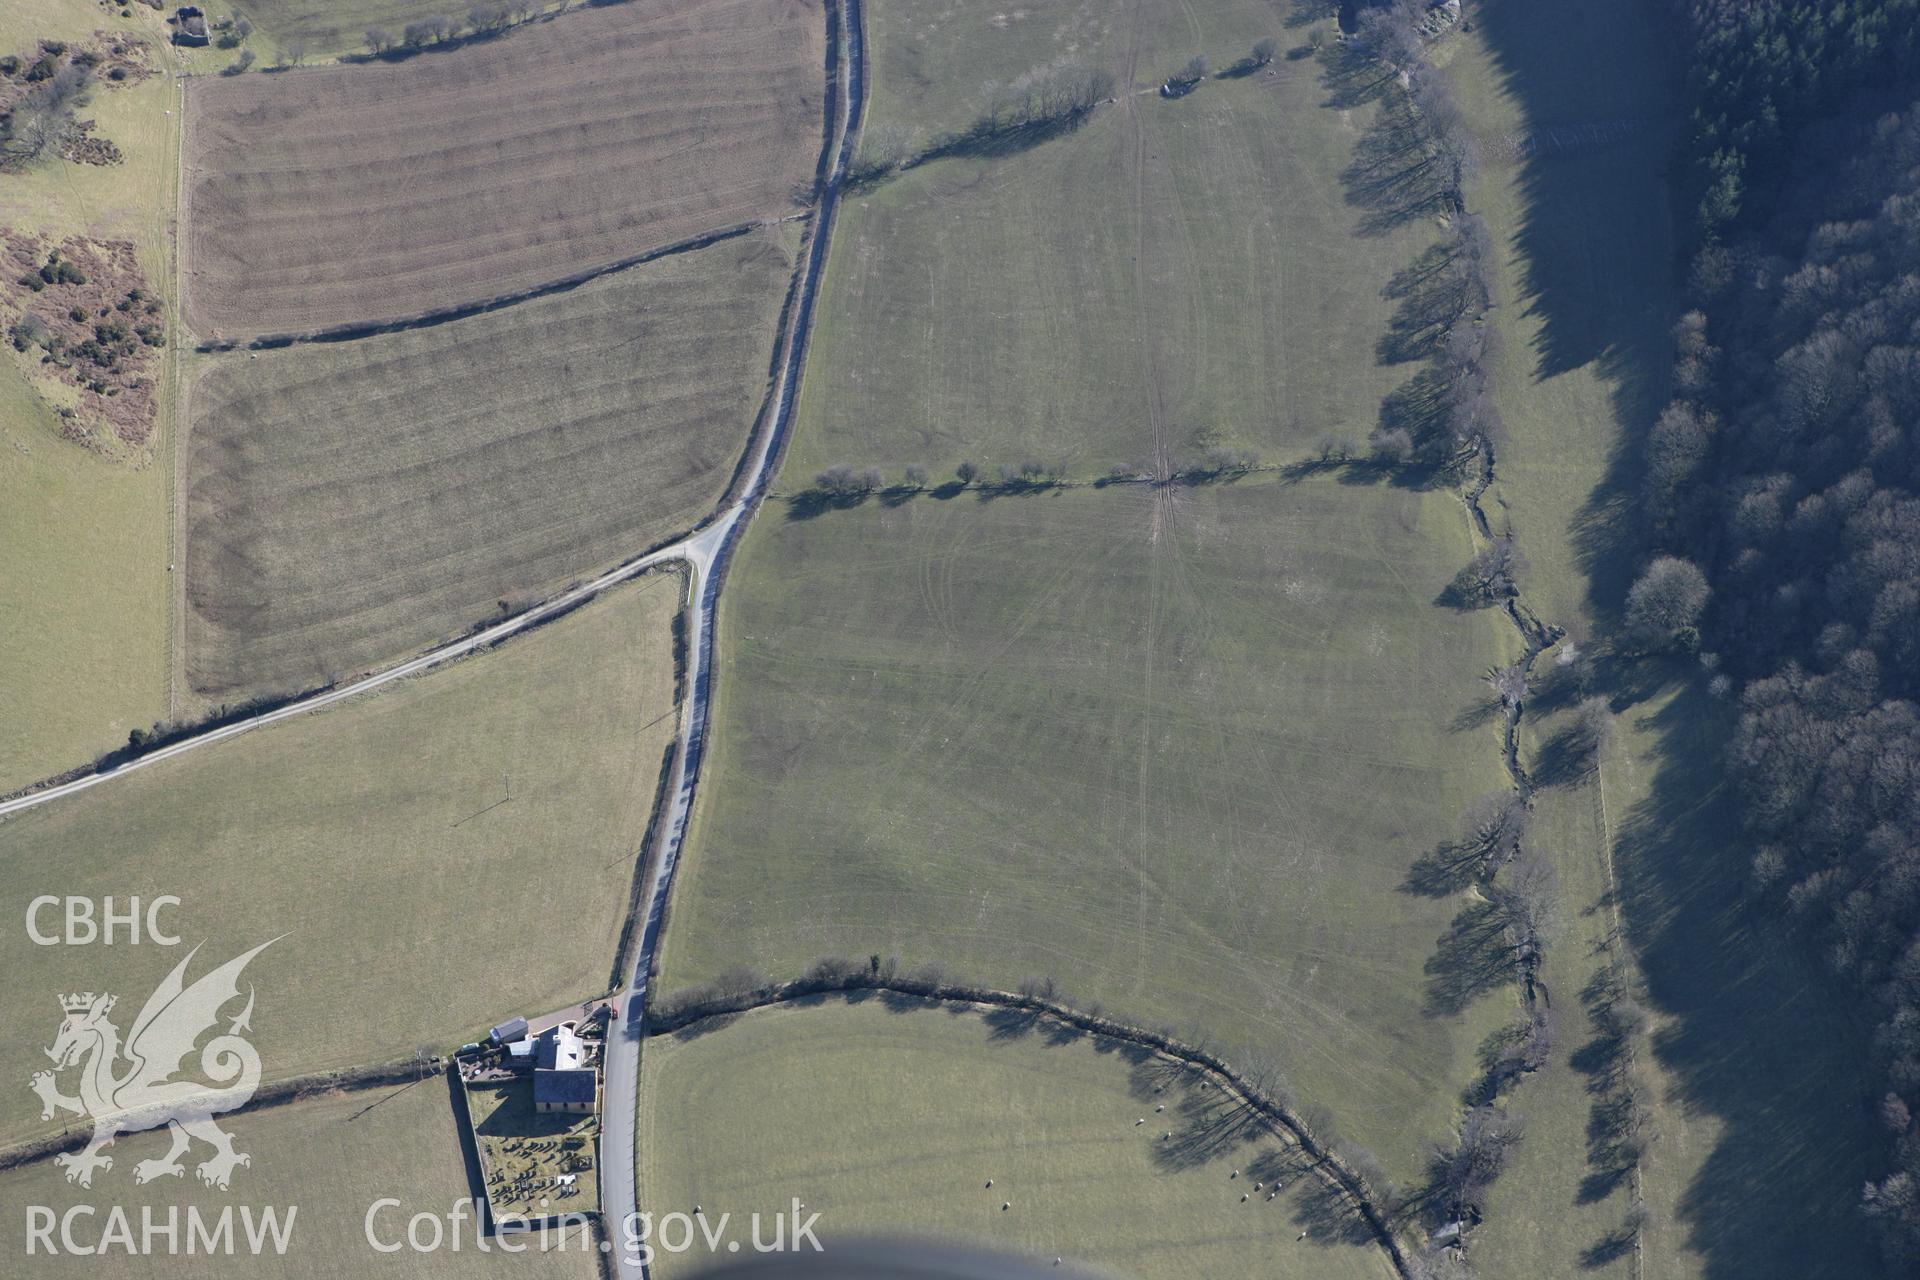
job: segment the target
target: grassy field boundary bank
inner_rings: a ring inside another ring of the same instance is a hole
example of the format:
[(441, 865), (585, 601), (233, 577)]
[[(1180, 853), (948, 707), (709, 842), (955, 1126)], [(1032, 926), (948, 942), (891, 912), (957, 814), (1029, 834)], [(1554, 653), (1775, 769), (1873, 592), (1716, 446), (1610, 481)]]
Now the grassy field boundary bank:
[[(441, 19), (451, 24), (448, 33), (410, 42), (403, 35), (393, 43), (377, 50), (340, 52), (332, 61), (342, 65), (403, 62), (424, 54), (445, 52), (507, 36), (521, 29), (553, 21), (580, 9), (604, 8), (634, 2), (629, 0), (560, 0), (555, 6), (529, 5), (530, 11), (517, 14), (502, 5), (496, 21), (485, 25), (475, 24), (470, 11), (468, 18), (452, 17)], [(284, 71), (298, 64), (290, 62), (263, 69), (263, 74)]]
[(1315, 1135), (1297, 1113), (1211, 1050), (1185, 1042), (1170, 1033), (1114, 1019), (1094, 1010), (1083, 1010), (1036, 992), (1016, 992), (949, 981), (935, 974), (899, 974), (887, 968), (863, 968), (853, 961), (822, 961), (805, 977), (781, 982), (759, 982), (726, 991), (699, 988), (673, 993), (650, 1010), (644, 1033), (650, 1037), (680, 1032), (704, 1021), (835, 993), (876, 992), (943, 1003), (1024, 1012), (1081, 1032), (1146, 1048), (1213, 1077), (1259, 1119), (1291, 1136), (1317, 1162), (1316, 1170), (1354, 1205), (1402, 1278), (1418, 1280), (1419, 1273), (1391, 1222), (1393, 1214), (1376, 1191), (1329, 1142)]
[[(438, 670), (463, 659), (485, 654), (518, 637), (530, 635), (595, 601), (605, 592), (646, 575), (646, 570), (678, 563), (654, 558), (687, 540), (679, 536), (627, 558), (595, 580), (570, 583), (565, 589), (501, 622), (482, 620), (471, 625), (461, 636), (418, 652), (414, 657), (343, 680), (289, 694), (256, 698), (184, 722), (160, 724), (139, 743), (116, 747), (88, 762), (0, 795), (0, 804), (8, 804), (97, 775), (102, 777), (149, 763), (163, 753), (181, 751), (243, 732), (250, 721), (271, 717), (275, 723), (307, 709), (306, 704), (317, 699), (341, 700), (362, 691), (359, 686)], [(414, 664), (422, 665), (398, 677), (394, 672)]]
[(1041, 475), (1019, 474), (995, 480), (981, 476), (965, 481), (957, 477), (938, 483), (913, 481), (838, 489), (826, 487), (819, 478), (807, 489), (769, 490), (769, 498), (788, 504), (790, 519), (811, 519), (830, 510), (853, 509), (873, 497), (891, 508), (922, 497), (945, 501), (971, 492), (981, 499), (1029, 496), (1065, 490), (1096, 490), (1132, 486), (1154, 490), (1229, 485), (1252, 476), (1272, 475), (1292, 484), (1326, 473), (1343, 473), (1355, 482), (1380, 481), (1417, 492), (1444, 487), (1447, 473), (1444, 468), (1394, 463), (1356, 452), (1317, 453), (1287, 462), (1240, 461), (1220, 466), (1203, 463), (1178, 465), (1164, 476), (1132, 472), (1099, 476), (1091, 480), (1071, 479), (1052, 469)]
[[(363, 1091), (398, 1084), (412, 1084), (442, 1073), (442, 1059), (415, 1057), (347, 1069), (299, 1076), (261, 1086), (246, 1103), (222, 1115), (240, 1116), (313, 1099), (330, 1093)], [(91, 1125), (79, 1123), (72, 1131), (0, 1149), (0, 1172), (11, 1170), (83, 1148), (91, 1137)]]
[[(684, 735), (676, 731), (663, 753), (647, 824), (639, 845), (640, 855), (635, 858), (627, 909), (617, 941), (606, 991), (619, 993), (638, 960), (642, 929), (648, 908), (648, 890), (664, 827), (664, 820), (671, 810), (670, 797)], [(689, 659), (686, 624), (687, 609), (697, 606), (687, 589), (692, 577), (681, 569), (681, 606), (674, 616), (672, 628), (673, 693), (676, 716), (688, 715), (688, 681)]]
[(603, 266), (591, 268), (524, 289), (456, 307), (444, 308), (397, 320), (340, 325), (304, 332), (262, 335), (251, 338), (201, 342), (193, 349), (202, 354), (244, 350), (270, 350), (310, 343), (341, 342), (432, 327), (497, 311), (518, 304), (568, 292), (598, 279), (673, 256), (700, 250), (744, 236), (766, 225), (805, 218), (807, 214), (796, 214), (777, 219), (749, 221), (688, 237)]

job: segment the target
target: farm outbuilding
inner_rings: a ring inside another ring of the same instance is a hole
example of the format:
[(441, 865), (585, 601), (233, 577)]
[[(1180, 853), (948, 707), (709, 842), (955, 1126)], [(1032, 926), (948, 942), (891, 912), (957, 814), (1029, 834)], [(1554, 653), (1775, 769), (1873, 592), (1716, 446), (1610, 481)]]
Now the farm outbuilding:
[(206, 18), (202, 9), (194, 6), (182, 6), (176, 10), (174, 20), (175, 30), (172, 37), (173, 43), (189, 46), (207, 46), (210, 42), (210, 35)]

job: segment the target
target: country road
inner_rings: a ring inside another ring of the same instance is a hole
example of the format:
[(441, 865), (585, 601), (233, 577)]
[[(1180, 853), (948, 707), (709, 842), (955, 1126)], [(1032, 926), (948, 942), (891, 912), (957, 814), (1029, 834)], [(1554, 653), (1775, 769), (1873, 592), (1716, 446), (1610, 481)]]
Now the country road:
[(864, 94), (861, 0), (831, 0), (839, 34), (837, 53), (837, 116), (824, 150), (829, 157), (783, 351), (775, 397), (746, 459), (741, 497), (685, 539), (639, 557), (496, 624), (383, 671), (198, 734), (107, 768), (0, 802), (0, 818), (67, 797), (196, 750), (345, 701), (483, 649), (547, 621), (652, 568), (677, 561), (689, 567), (691, 607), (688, 612), (689, 679), (666, 821), (641, 903), (644, 919), (636, 962), (620, 1004), (628, 1012), (611, 1036), (606, 1056), (601, 1164), (601, 1202), (617, 1274), (644, 1278), (647, 1268), (623, 1247), (626, 1217), (637, 1210), (634, 1145), (639, 1057), (647, 980), (656, 956), (666, 904), (683, 843), (704, 748), (712, 682), (713, 617), (727, 564), (740, 534), (765, 495), (797, 398), (816, 295), (824, 269), (840, 189), (851, 161)]
[(737, 536), (762, 500), (791, 417), (804, 365), (816, 295), (825, 268), (841, 185), (852, 161), (864, 92), (861, 0), (835, 0), (840, 38), (838, 97), (840, 112), (830, 144), (832, 159), (822, 188), (794, 311), (785, 341), (777, 395), (748, 466), (749, 479), (739, 502), (686, 545), (693, 576), (688, 632), (689, 689), (666, 822), (641, 909), (645, 914), (634, 968), (620, 1005), (627, 1013), (610, 1031), (606, 1053), (600, 1179), (604, 1224), (614, 1247), (614, 1271), (622, 1277), (645, 1277), (646, 1266), (625, 1248), (623, 1215), (614, 1206), (637, 1212), (635, 1141), (639, 1065), (648, 982), (657, 953), (666, 906), (683, 845), (704, 750), (713, 679), (713, 620), (719, 592)]

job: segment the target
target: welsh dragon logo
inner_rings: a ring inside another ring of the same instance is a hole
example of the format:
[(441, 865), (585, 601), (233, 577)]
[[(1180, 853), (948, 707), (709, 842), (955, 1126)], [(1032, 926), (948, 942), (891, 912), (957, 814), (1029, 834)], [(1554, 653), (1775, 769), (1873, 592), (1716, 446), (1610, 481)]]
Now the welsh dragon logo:
[[(53, 1045), (45, 1051), (55, 1070), (35, 1072), (30, 1083), (43, 1102), (43, 1121), (62, 1111), (92, 1118), (95, 1130), (83, 1151), (56, 1156), (69, 1182), (90, 1187), (95, 1170), (111, 1169), (112, 1159), (101, 1152), (117, 1135), (166, 1126), (172, 1131), (172, 1147), (162, 1158), (139, 1161), (134, 1170), (137, 1184), (185, 1172), (181, 1160), (196, 1138), (213, 1148), (213, 1155), (196, 1167), (199, 1179), (211, 1187), (227, 1190), (235, 1167), (251, 1163), (212, 1117), (244, 1105), (253, 1096), (262, 1075), (258, 1051), (239, 1033), (249, 1030), (254, 998), (249, 985), (245, 1007), (199, 1050), (199, 1068), (212, 1084), (193, 1078), (176, 1079), (204, 1033), (215, 1028), (227, 1003), (240, 997), (238, 979), (249, 961), (277, 939), (261, 944), (187, 986), (183, 976), (198, 946), (170, 972), (146, 1001), (123, 1041), (118, 1027), (108, 1018), (118, 998), (110, 994), (81, 993), (59, 998), (65, 1018)], [(78, 1097), (62, 1094), (55, 1073), (79, 1067)]]

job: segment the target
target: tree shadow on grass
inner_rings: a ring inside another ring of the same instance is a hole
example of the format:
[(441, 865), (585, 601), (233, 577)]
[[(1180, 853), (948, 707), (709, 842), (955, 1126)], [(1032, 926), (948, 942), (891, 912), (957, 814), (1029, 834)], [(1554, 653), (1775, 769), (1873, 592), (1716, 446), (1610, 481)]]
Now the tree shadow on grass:
[(1396, 273), (1382, 293), (1385, 298), (1397, 303), (1386, 330), (1376, 344), (1376, 359), (1385, 365), (1425, 360), (1438, 352), (1441, 341), (1452, 324), (1462, 316), (1468, 297), (1466, 276), (1458, 269), (1458, 254), (1447, 241), (1430, 245), (1412, 264)]
[(1040, 1014), (1030, 1010), (1010, 1008), (999, 1008), (988, 1011), (982, 1019), (989, 1029), (990, 1039), (998, 1042), (1025, 1038), (1033, 1034), (1042, 1019)]
[(1420, 219), (1434, 216), (1448, 209), (1450, 196), (1442, 168), (1425, 143), (1418, 121), (1405, 95), (1397, 92), (1381, 95), (1379, 110), (1354, 149), (1353, 159), (1340, 175), (1348, 204), (1362, 211), (1356, 230), (1362, 236), (1380, 236)]
[(1477, 700), (1460, 710), (1450, 722), (1450, 729), (1455, 732), (1463, 732), (1481, 729), (1495, 722), (1502, 710), (1504, 704), (1499, 699), (1486, 698)]
[(1608, 1266), (1627, 1257), (1633, 1250), (1636, 1236), (1631, 1229), (1619, 1226), (1580, 1253), (1581, 1268), (1592, 1270)]
[(1366, 1246), (1378, 1243), (1378, 1237), (1355, 1201), (1326, 1178), (1317, 1174), (1302, 1174), (1304, 1179), (1292, 1204), (1293, 1224), (1306, 1233), (1306, 1241), (1323, 1247), (1342, 1246)]
[[(1194, 1087), (1200, 1077), (1196, 1071), (1177, 1060), (1158, 1055), (1151, 1055), (1135, 1065), (1129, 1074), (1129, 1094), (1137, 1100), (1162, 1105), (1177, 1100), (1183, 1090)], [(1172, 1127), (1163, 1123), (1163, 1129)]]
[(690, 1042), (725, 1029), (740, 1020), (745, 1014), (734, 1012), (717, 1014), (697, 1019), (677, 1029), (670, 1033), (673, 1039), (679, 1042)]
[(1570, 785), (1592, 775), (1596, 766), (1591, 746), (1578, 725), (1569, 725), (1562, 728), (1541, 745), (1530, 766), (1530, 774), (1538, 785), (1545, 787)]
[(1045, 1019), (1042, 1028), (1042, 1038), (1047, 1045), (1055, 1047), (1075, 1043), (1085, 1039), (1091, 1034), (1077, 1025), (1055, 1019)]
[(939, 160), (956, 158), (1001, 159), (1016, 155), (1077, 131), (1091, 115), (1091, 110), (1067, 112), (1061, 116), (1014, 125), (994, 126), (982, 124), (939, 140), (913, 160), (907, 167), (914, 167)]
[(862, 492), (832, 494), (819, 489), (810, 489), (786, 497), (788, 521), (803, 521), (816, 518), (830, 511), (851, 510), (864, 504), (870, 494)]
[(938, 1009), (941, 1005), (940, 1001), (933, 997), (913, 994), (890, 989), (879, 992), (878, 999), (883, 1009), (891, 1013), (902, 1014)]
[[(1653, 0), (1634, 0), (1625, 11), (1604, 13), (1577, 0), (1482, 0), (1474, 20), (1501, 89), (1520, 105), (1526, 130), (1592, 121), (1644, 119), (1668, 122), (1637, 135), (1630, 144), (1529, 157), (1519, 162), (1520, 223), (1506, 249), (1519, 276), (1518, 308), (1539, 329), (1532, 343), (1530, 375), (1541, 381), (1587, 367), (1611, 385), (1612, 414), (1621, 427), (1607, 458), (1603, 477), (1571, 516), (1574, 552), (1589, 585), (1589, 605), (1602, 620), (1615, 617), (1646, 545), (1636, 510), (1647, 432), (1668, 398), (1671, 349), (1667, 331), (1681, 307), (1677, 289), (1684, 211), (1671, 208), (1666, 168), (1685, 115), (1673, 16)], [(1594, 75), (1596, 65), (1617, 74)]]
[(1312, 25), (1318, 22), (1338, 21), (1341, 5), (1340, 0), (1294, 0), (1284, 21), (1284, 26), (1289, 29)]
[(1175, 1118), (1162, 1126), (1162, 1132), (1171, 1131), (1172, 1138), (1163, 1137), (1154, 1143), (1152, 1159), (1157, 1168), (1170, 1171), (1191, 1170), (1237, 1154), (1251, 1143), (1272, 1138), (1272, 1130), (1261, 1114), (1246, 1102), (1204, 1081), (1180, 1092), (1167, 1114)]
[(1428, 978), (1423, 1010), (1430, 1016), (1446, 1017), (1460, 1014), (1476, 999), (1515, 981), (1514, 956), (1505, 919), (1491, 902), (1475, 900), (1459, 911), (1424, 967)]
[(1673, 1212), (1709, 1280), (1759, 1276), (1864, 1277), (1882, 1274), (1875, 1250), (1857, 1215), (1858, 1190), (1877, 1165), (1883, 1145), (1870, 1119), (1875, 1084), (1867, 1070), (1871, 1017), (1856, 994), (1825, 976), (1779, 918), (1750, 906), (1743, 898), (1748, 849), (1740, 838), (1740, 810), (1717, 770), (1729, 709), (1691, 688), (1639, 723), (1659, 744), (1651, 793), (1620, 817), (1615, 849), (1627, 935), (1635, 948), (1656, 1022), (1652, 1054), (1673, 1082), (1668, 1114), (1685, 1117), (1694, 1144), (1710, 1144)]
[(1478, 845), (1454, 841), (1440, 843), (1414, 860), (1400, 887), (1402, 892), (1424, 897), (1448, 897), (1465, 889), (1474, 883), (1485, 860), (1485, 849)]
[(1322, 83), (1328, 91), (1321, 105), (1333, 110), (1349, 110), (1377, 101), (1394, 86), (1394, 73), (1380, 63), (1364, 55), (1351, 45), (1343, 42), (1329, 45), (1321, 59)]

